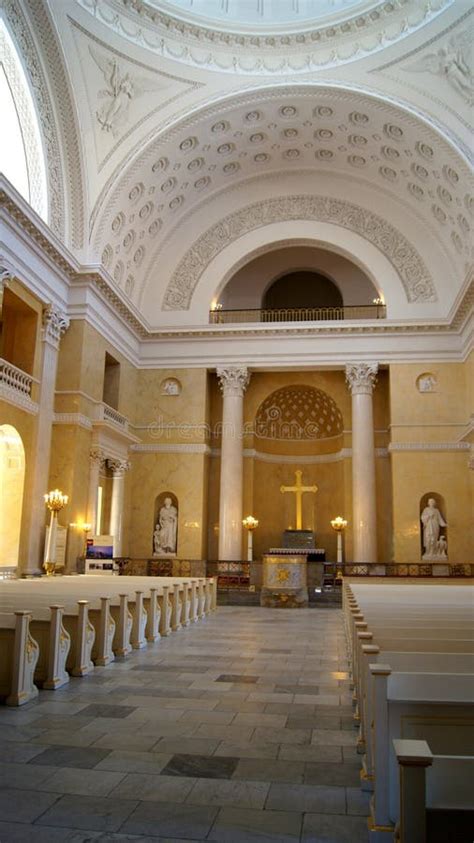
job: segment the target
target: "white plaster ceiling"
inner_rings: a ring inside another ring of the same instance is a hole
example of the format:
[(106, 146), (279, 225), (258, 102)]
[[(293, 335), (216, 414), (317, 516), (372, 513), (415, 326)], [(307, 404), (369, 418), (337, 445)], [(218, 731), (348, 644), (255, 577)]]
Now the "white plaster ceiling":
[[(52, 38), (44, 39), (43, 68), (57, 80), (63, 72), (77, 119), (68, 130), (80, 138), (83, 167), (64, 176), (72, 183), (82, 173), (85, 247), (76, 253), (84, 262), (103, 263), (120, 292), (137, 308), (148, 326), (189, 323), (204, 316), (211, 290), (207, 279), (205, 301), (197, 302), (219, 246), (218, 222), (226, 219), (226, 239), (221, 250), (231, 245), (234, 230), (252, 239), (251, 230), (241, 231), (238, 214), (267, 215), (269, 223), (279, 224), (291, 197), (292, 224), (301, 210), (304, 223), (322, 226), (327, 202), (334, 199), (327, 222), (336, 232), (330, 247), (345, 253), (347, 238), (367, 243), (367, 255), (375, 248), (386, 262), (387, 285), (392, 289), (396, 315), (418, 318), (412, 307), (423, 300), (432, 315), (448, 314), (468, 269), (473, 207), (469, 153), (470, 131), (468, 49), (470, 0), (371, 0), (333, 3), (330, 18), (303, 20), (304, 0), (291, 6), (302, 12), (294, 26), (277, 22), (272, 28), (224, 18), (205, 25), (190, 19), (189, 0), (176, 4), (161, 0), (21, 0), (34, 28), (40, 8), (47, 9), (61, 47), (64, 67), (47, 61)], [(360, 266), (373, 278), (382, 265), (375, 259), (370, 266), (358, 255)], [(80, 220), (76, 191), (70, 191), (70, 217)], [(399, 290), (395, 293), (392, 271), (399, 274)], [(319, 206), (309, 207), (307, 197), (318, 197)], [(36, 36), (40, 43), (44, 27), (37, 27)], [(215, 291), (223, 278), (215, 278)]]

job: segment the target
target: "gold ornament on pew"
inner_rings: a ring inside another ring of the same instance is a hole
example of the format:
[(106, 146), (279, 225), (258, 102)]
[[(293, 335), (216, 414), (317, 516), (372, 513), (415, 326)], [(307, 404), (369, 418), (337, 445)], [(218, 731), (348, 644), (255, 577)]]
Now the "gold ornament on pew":
[(57, 533), (57, 514), (63, 507), (67, 505), (69, 499), (68, 495), (64, 495), (59, 489), (55, 489), (44, 495), (44, 501), (51, 514), (45, 557), (44, 566), (47, 576), (54, 576), (55, 572), (56, 541)]

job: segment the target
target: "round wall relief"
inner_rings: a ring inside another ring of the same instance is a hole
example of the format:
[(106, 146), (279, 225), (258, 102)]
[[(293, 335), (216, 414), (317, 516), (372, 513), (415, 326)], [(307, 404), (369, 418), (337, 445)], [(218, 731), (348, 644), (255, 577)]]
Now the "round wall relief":
[(177, 378), (171, 377), (163, 380), (160, 385), (160, 394), (168, 396), (177, 396), (181, 394), (182, 388), (181, 382)]
[(438, 383), (436, 376), (430, 372), (426, 372), (418, 376), (416, 380), (416, 384), (417, 388), (420, 393), (425, 393), (436, 392)]
[(337, 405), (329, 395), (320, 389), (305, 385), (291, 385), (277, 390), (264, 400), (257, 411), (255, 428), (257, 437), (266, 439), (299, 441), (330, 438), (342, 434), (343, 430), (343, 422), (342, 415)]

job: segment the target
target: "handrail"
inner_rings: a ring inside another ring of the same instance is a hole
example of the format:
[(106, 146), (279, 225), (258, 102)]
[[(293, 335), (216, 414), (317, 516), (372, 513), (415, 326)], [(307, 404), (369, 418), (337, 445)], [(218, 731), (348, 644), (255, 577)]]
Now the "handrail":
[(24, 395), (31, 396), (32, 386), (33, 382), (39, 382), (33, 377), (4, 359), (0, 358), (0, 383)]
[(327, 307), (291, 308), (265, 309), (261, 308), (237, 309), (224, 309), (218, 308), (211, 310), (209, 316), (210, 324), (225, 324), (241, 322), (275, 323), (292, 322), (356, 320), (367, 319), (377, 319), (386, 318), (386, 306), (381, 304), (362, 305)]
[(128, 430), (128, 419), (116, 410), (104, 402), (101, 402), (98, 407), (98, 420), (101, 421), (111, 422), (112, 424), (116, 425), (125, 430)]

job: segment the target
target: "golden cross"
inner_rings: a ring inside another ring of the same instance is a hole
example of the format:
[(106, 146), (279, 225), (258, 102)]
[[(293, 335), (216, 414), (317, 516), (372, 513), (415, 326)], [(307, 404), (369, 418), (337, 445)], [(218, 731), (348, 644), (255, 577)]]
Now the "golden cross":
[(302, 486), (302, 471), (297, 469), (295, 473), (296, 479), (294, 486), (287, 486), (281, 485), (280, 490), (281, 493), (292, 492), (296, 494), (296, 530), (302, 530), (302, 497), (303, 493), (308, 492), (316, 493), (318, 489), (317, 485), (309, 486)]

